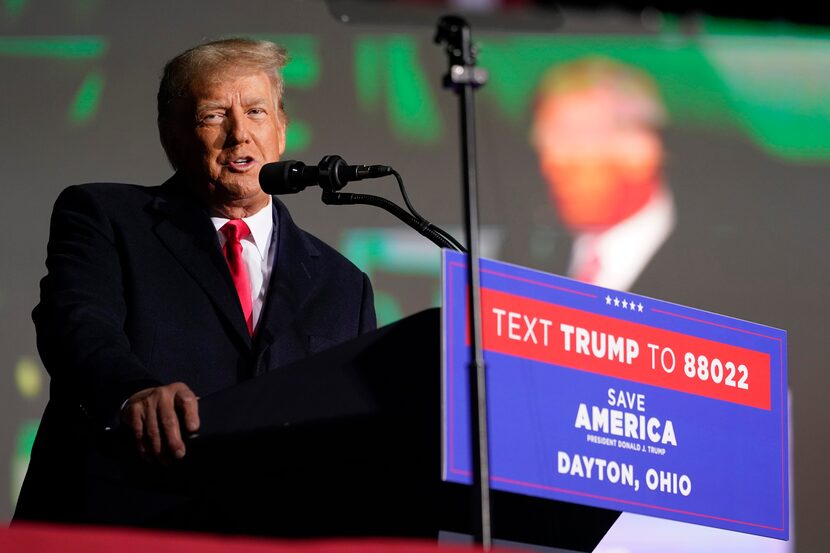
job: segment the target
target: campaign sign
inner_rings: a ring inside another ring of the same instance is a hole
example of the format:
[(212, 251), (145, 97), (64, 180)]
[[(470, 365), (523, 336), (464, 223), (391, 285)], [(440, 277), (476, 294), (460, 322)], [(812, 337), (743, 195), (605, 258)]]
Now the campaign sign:
[[(784, 331), (633, 294), (610, 290), (484, 258), (481, 262), (483, 342), (487, 374), (492, 487), (499, 490), (654, 516), (788, 540), (788, 496), (786, 376), (787, 343)], [(443, 262), (443, 405), (443, 468), (445, 481), (471, 483), (471, 448), (468, 379), (470, 353), (467, 321), (466, 256), (445, 250)]]

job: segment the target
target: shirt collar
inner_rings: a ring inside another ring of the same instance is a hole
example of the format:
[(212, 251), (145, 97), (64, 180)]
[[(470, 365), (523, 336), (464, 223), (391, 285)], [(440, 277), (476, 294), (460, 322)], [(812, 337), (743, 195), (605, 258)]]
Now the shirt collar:
[[(273, 228), (272, 200), (269, 195), (267, 206), (263, 208), (256, 213), (243, 219), (248, 226), (251, 232), (250, 236), (260, 255), (264, 260), (267, 254)], [(220, 242), (224, 244), (224, 235), (219, 231), (230, 219), (219, 217), (211, 217), (214, 226), (220, 237)]]

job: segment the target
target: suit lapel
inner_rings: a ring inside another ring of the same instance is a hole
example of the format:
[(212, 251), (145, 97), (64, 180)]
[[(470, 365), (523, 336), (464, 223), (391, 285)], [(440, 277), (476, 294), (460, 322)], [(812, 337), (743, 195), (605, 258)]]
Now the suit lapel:
[(308, 347), (308, 337), (303, 324), (303, 307), (317, 283), (317, 263), (318, 251), (299, 228), (294, 224), (286, 208), (278, 199), (274, 198), (273, 205), (275, 220), (277, 251), (264, 307), (256, 333), (255, 345), (258, 352), (256, 374), (261, 374), (270, 368), (289, 360), (285, 356), (293, 356), (292, 352), (300, 350), (307, 353)]
[(158, 237), (183, 267), (202, 288), (247, 348), (251, 348), (251, 339), (242, 311), (225, 259), (221, 253), (215, 231), (208, 216), (188, 197), (181, 190), (182, 184), (175, 175), (163, 185), (161, 193), (156, 197), (151, 207), (162, 216), (154, 229)]

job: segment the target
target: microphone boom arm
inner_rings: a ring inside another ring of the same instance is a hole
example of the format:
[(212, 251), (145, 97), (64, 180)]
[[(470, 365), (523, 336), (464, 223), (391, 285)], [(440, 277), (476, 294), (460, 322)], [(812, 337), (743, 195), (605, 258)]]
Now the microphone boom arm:
[(452, 241), (445, 237), (449, 234), (430, 223), (425, 219), (416, 217), (409, 213), (393, 202), (382, 197), (364, 194), (346, 193), (324, 190), (321, 199), (326, 205), (368, 205), (382, 208), (402, 221), (441, 248), (447, 248), (461, 252), (467, 252), (464, 248), (454, 240)]

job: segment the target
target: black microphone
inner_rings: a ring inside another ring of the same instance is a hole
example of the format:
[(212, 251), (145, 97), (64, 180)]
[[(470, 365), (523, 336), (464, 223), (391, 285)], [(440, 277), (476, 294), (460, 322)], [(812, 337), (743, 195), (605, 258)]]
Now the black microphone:
[(386, 176), (393, 173), (393, 168), (382, 165), (348, 165), (342, 157), (335, 155), (328, 155), (323, 157), (317, 166), (308, 166), (301, 161), (289, 160), (265, 164), (260, 170), (259, 179), (262, 190), (269, 194), (291, 194), (300, 192), (308, 186), (319, 185), (324, 191), (333, 192), (341, 189), (349, 182)]

